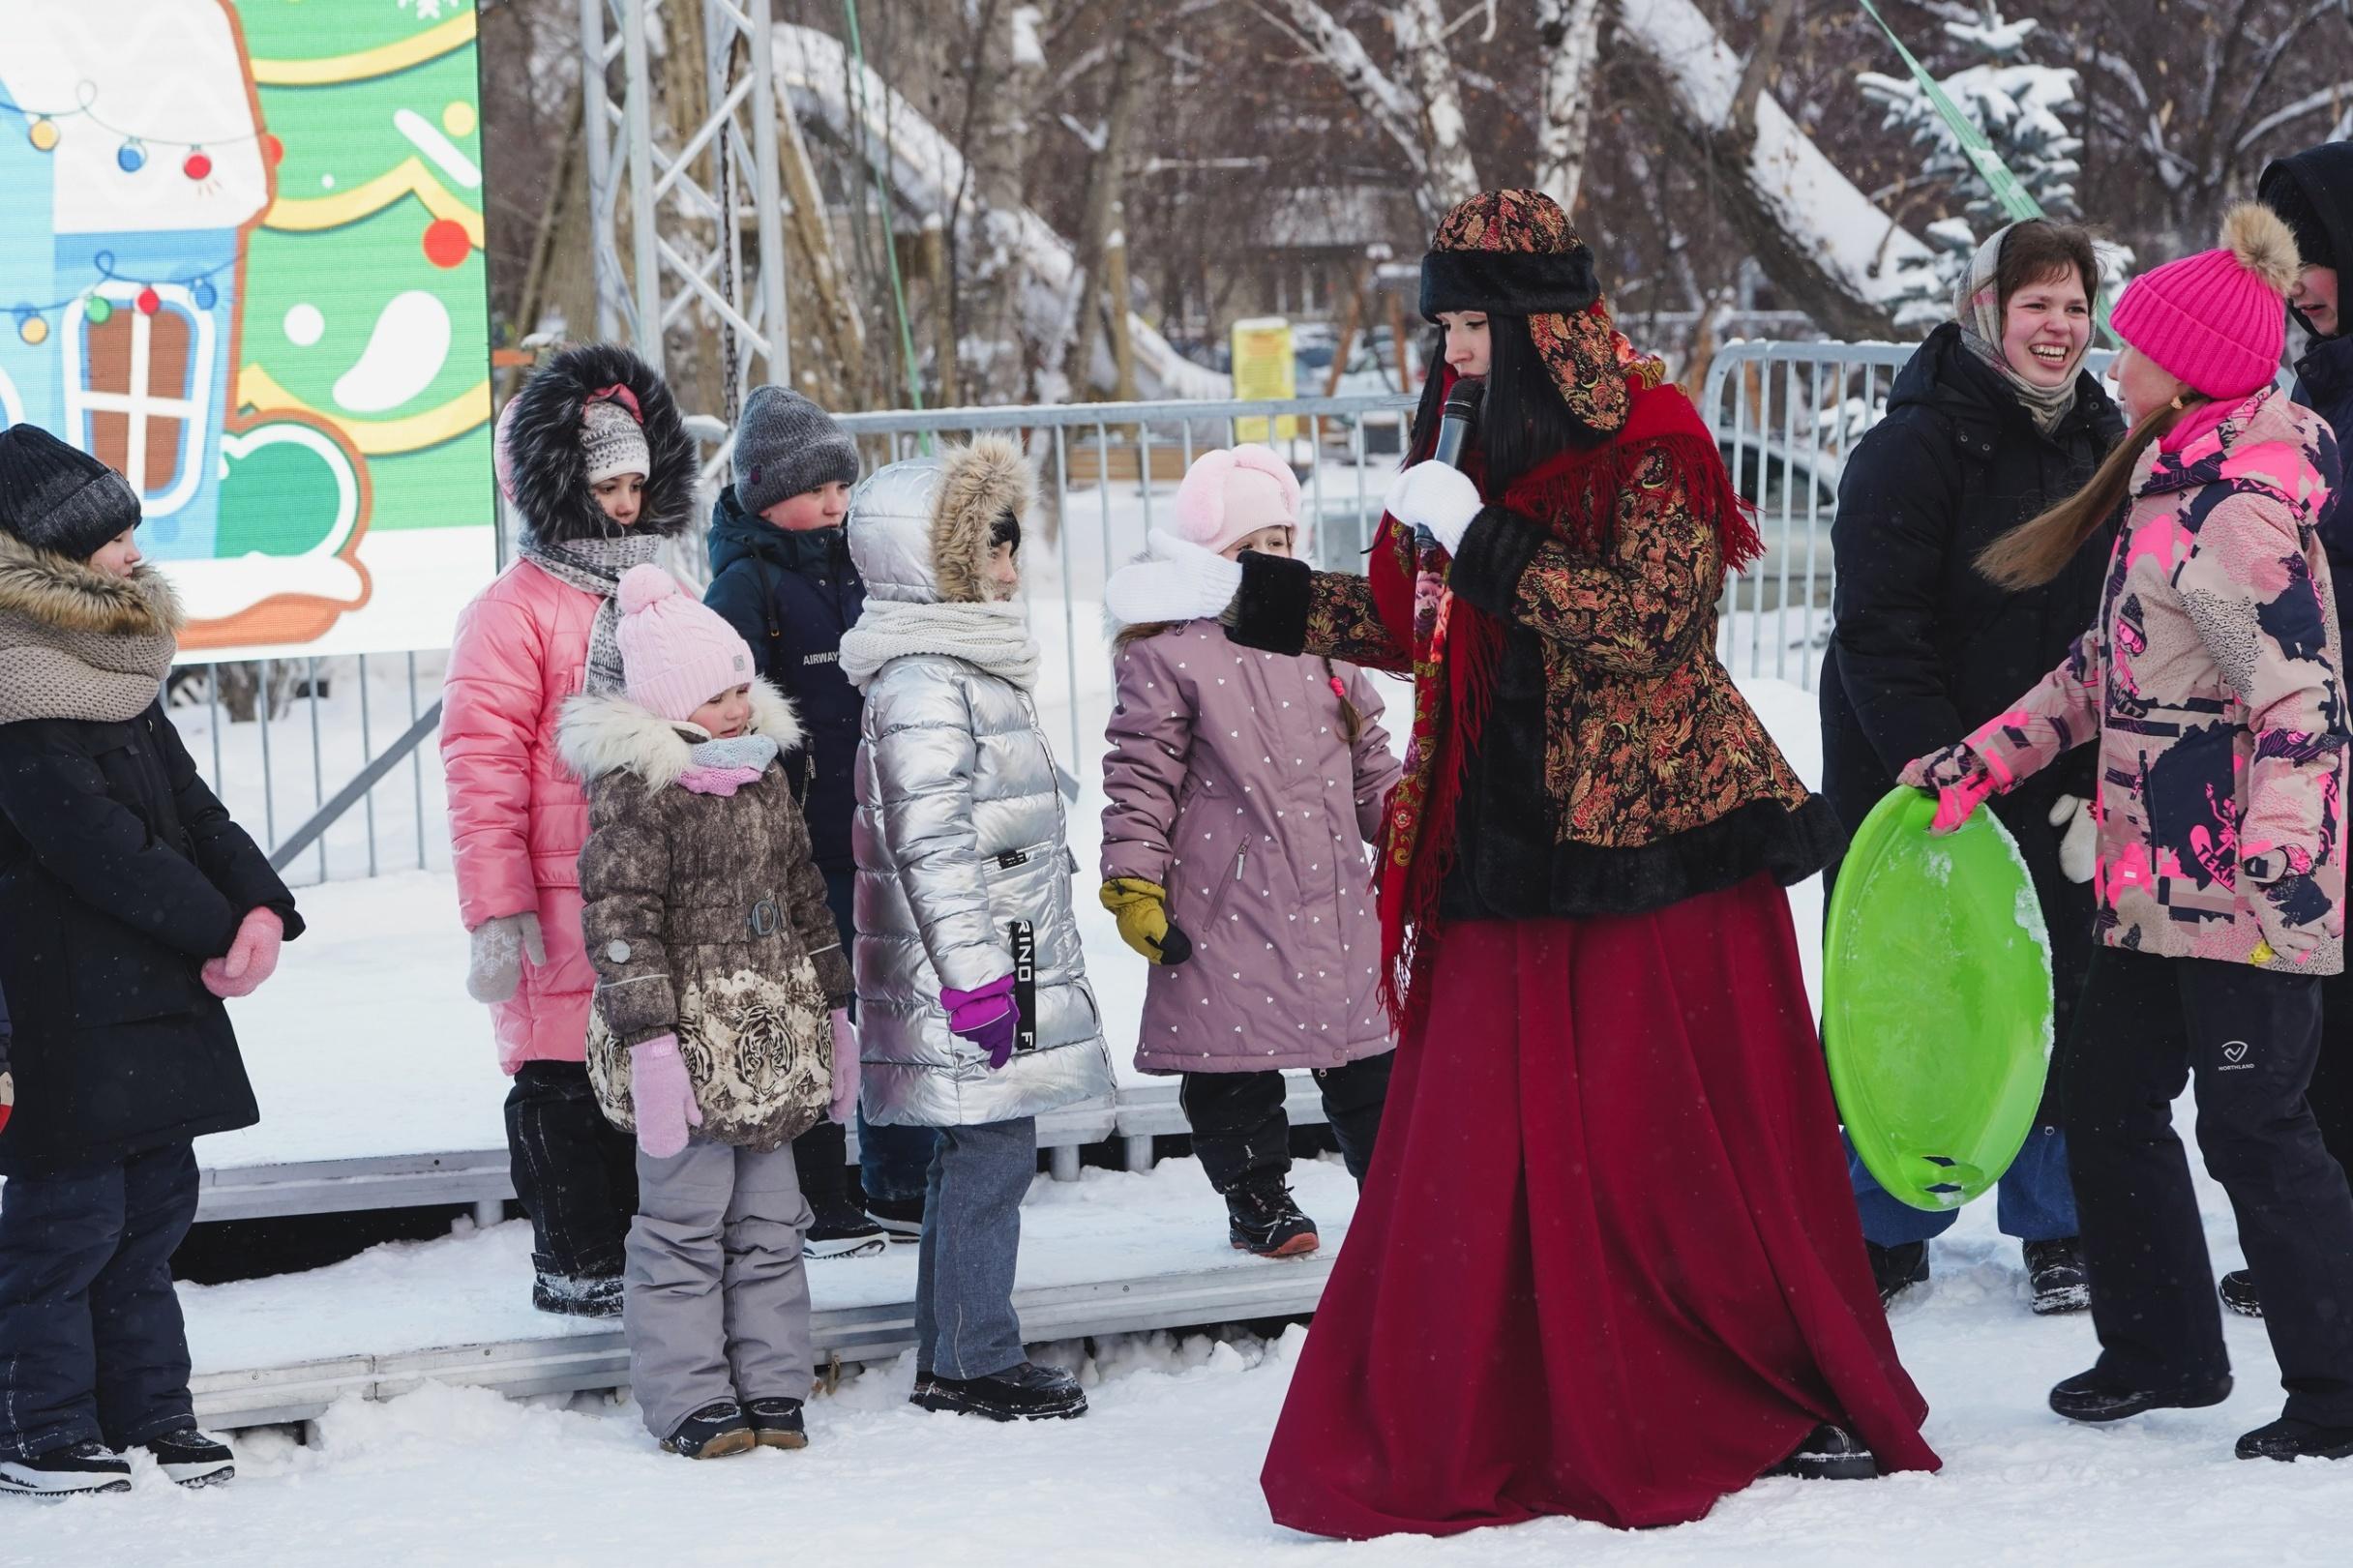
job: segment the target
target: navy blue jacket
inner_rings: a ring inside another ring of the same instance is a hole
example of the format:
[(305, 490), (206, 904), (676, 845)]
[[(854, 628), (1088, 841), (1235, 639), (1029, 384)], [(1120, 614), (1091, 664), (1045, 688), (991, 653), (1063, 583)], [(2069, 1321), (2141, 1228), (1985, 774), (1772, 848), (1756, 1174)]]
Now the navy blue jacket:
[[(2307, 352), (2296, 363), (2298, 381), (2293, 394), (2295, 400), (2323, 416), (2338, 438), (2338, 451), (2353, 429), (2353, 335), (2313, 339)], [(2318, 530), (2328, 556), (2339, 626), (2346, 636), (2353, 636), (2353, 508), (2346, 505), (2338, 474), (2324, 474), (2332, 492), (2318, 518)]]
[(730, 623), (754, 650), (758, 670), (793, 699), (806, 734), (811, 768), (802, 804), (817, 865), (822, 872), (843, 873), (851, 867), (850, 821), (854, 808), (853, 770), (864, 699), (840, 669), (840, 638), (863, 612), (864, 589), (840, 526), (793, 533), (740, 511), (731, 486), (714, 505), (707, 547), (712, 579), (704, 602)]

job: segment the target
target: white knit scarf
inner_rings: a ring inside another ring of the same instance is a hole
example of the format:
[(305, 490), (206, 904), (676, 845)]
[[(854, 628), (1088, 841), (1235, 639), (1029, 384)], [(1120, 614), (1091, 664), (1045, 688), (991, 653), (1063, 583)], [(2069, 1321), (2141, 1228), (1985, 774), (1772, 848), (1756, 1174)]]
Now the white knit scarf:
[(841, 638), (840, 666), (852, 685), (863, 692), (881, 668), (893, 659), (921, 653), (957, 658), (1027, 691), (1034, 687), (1041, 652), (1028, 631), (1024, 609), (1015, 603), (913, 604), (868, 599), (859, 621)]

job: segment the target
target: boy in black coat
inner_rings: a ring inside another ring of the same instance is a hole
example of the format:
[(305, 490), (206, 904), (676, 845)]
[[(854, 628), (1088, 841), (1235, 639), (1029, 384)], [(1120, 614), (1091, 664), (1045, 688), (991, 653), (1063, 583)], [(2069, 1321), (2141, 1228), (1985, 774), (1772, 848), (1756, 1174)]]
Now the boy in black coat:
[(0, 982), (14, 1012), (15, 1111), (0, 1132), (0, 1491), (47, 1495), (128, 1488), (127, 1448), (145, 1446), (171, 1479), (194, 1486), (232, 1474), (229, 1450), (195, 1428), (189, 1389), (190, 1356), (168, 1264), (197, 1207), (193, 1138), (253, 1124), (258, 1114), (222, 999), (248, 994), (274, 971), (280, 943), (302, 930), (291, 897), (261, 852), (205, 785), (159, 700), (181, 618), (176, 599), (133, 543), (140, 503), (118, 474), (32, 426), (0, 431)]
[[(815, 402), (786, 388), (756, 388), (742, 409), (732, 454), (732, 484), (715, 503), (707, 546), (712, 580), (704, 598), (753, 648), (759, 672), (791, 696), (807, 736), (807, 775), (795, 785), (845, 948), (852, 941), (850, 820), (855, 807), (852, 781), (863, 703), (839, 667), (839, 640), (863, 611), (865, 588), (849, 556), (843, 524), (861, 461), (853, 440)], [(841, 1256), (873, 1250), (884, 1227), (904, 1240), (919, 1235), (926, 1175), (937, 1135), (929, 1128), (869, 1127), (860, 1117), (864, 1215), (848, 1192), (845, 1128), (823, 1120), (794, 1141), (796, 1171), (816, 1217), (806, 1243), (812, 1256)]]

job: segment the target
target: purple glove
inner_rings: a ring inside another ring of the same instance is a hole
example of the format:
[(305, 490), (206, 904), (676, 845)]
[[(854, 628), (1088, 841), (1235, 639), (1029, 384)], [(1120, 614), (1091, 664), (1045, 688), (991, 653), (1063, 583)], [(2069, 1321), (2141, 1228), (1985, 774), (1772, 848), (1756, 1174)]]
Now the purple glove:
[(639, 1145), (648, 1156), (658, 1159), (673, 1158), (686, 1148), (689, 1125), (700, 1126), (703, 1120), (674, 1033), (665, 1033), (630, 1047), (632, 1094)]
[(987, 1054), (992, 1069), (1001, 1069), (1010, 1058), (1020, 1018), (1018, 1007), (1012, 996), (1015, 981), (1011, 974), (970, 991), (942, 988), (941, 1004), (947, 1012), (951, 1032), (971, 1042)]
[(830, 1116), (834, 1122), (847, 1126), (854, 1119), (858, 1106), (861, 1071), (858, 1044), (846, 1008), (835, 1008), (830, 1013), (832, 1051), (831, 1063), (832, 1090)]

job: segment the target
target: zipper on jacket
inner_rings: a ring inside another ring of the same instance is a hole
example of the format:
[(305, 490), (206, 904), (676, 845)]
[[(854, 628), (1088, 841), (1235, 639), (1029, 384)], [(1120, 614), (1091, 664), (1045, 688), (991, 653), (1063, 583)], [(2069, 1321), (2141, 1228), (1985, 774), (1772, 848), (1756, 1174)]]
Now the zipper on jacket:
[(1245, 844), (1236, 851), (1232, 868), (1222, 883), (1210, 906), (1210, 915), (1212, 919), (1220, 912), (1231, 891), (1240, 880), (1245, 868), (1247, 853), (1247, 848)]

